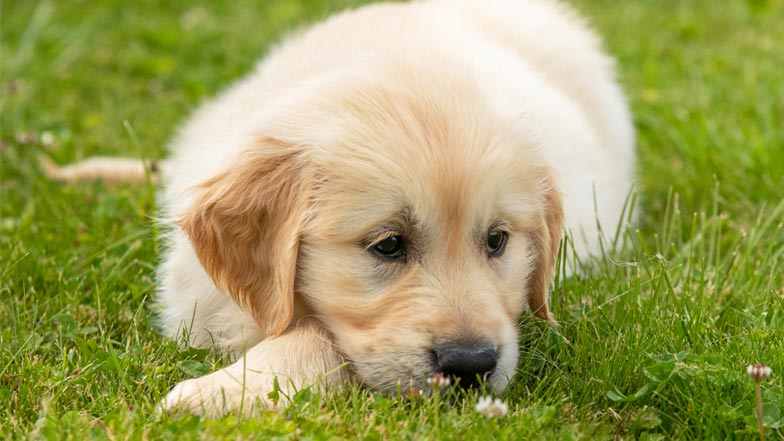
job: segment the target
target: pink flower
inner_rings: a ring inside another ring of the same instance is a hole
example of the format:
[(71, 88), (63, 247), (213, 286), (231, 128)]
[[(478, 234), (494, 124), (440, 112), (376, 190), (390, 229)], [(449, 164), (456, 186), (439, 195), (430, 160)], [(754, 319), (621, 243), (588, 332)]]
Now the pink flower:
[(431, 388), (435, 391), (448, 387), (452, 384), (450, 378), (440, 373), (437, 373), (426, 379), (427, 384), (431, 386)]
[(750, 377), (756, 381), (760, 381), (766, 379), (771, 375), (772, 371), (770, 367), (760, 364), (753, 365), (749, 365), (747, 368), (747, 373)]

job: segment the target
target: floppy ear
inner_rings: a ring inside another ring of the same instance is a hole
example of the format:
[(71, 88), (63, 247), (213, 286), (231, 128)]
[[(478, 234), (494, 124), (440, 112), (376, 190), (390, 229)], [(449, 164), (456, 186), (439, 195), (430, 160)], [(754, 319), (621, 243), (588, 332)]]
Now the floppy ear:
[(556, 270), (556, 260), (563, 229), (563, 213), (560, 190), (557, 186), (551, 171), (547, 170), (544, 184), (543, 211), (538, 228), (534, 233), (534, 242), (536, 249), (536, 259), (533, 272), (530, 277), (528, 288), (528, 304), (532, 313), (554, 325), (558, 325), (549, 309), (549, 297), (550, 285)]
[(201, 263), (218, 287), (228, 292), (239, 305), (248, 310), (267, 335), (273, 337), (282, 334), (293, 319), (294, 284), (300, 234), (309, 202), (309, 168), (300, 151), (274, 139), (264, 138), (251, 150), (247, 150), (236, 157), (233, 163), (218, 174), (197, 186), (195, 200), (177, 223), (188, 236)]

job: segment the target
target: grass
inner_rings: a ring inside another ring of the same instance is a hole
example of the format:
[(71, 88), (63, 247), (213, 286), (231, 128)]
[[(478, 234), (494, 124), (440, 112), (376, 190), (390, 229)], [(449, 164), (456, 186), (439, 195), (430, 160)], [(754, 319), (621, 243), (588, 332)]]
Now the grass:
[(784, 166), (784, 0), (750, 1), (580, 0), (575, 4), (601, 32), (619, 61), (620, 76), (633, 106), (639, 133), (639, 204), (643, 210), (639, 226), (624, 231), (603, 257), (590, 263), (585, 276), (557, 279), (553, 309), (562, 324), (557, 333), (524, 317), (518, 376), (504, 396), (512, 411), (504, 419), (485, 419), (472, 410), (475, 396), (450, 404), (448, 399), (408, 400), (378, 396), (356, 387), (320, 397), (303, 390), (286, 412), (230, 416), (220, 420), (156, 415), (154, 406), (175, 382), (209, 371), (227, 362), (221, 355), (182, 347), (157, 335), (149, 307), (159, 246), (150, 218), (155, 215), (154, 193), (147, 188), (101, 184), (61, 185), (44, 180), (35, 158), (43, 151), (62, 164), (95, 154), (162, 157), (166, 140), (191, 108), (243, 74), (283, 31), (358, 2), (219, 0), (198, 7), (185, 0), (1, 2), (1, 105), (0, 334), (0, 436), (11, 438), (82, 439), (199, 439), (206, 438), (355, 439), (566, 439), (570, 438), (701, 439), (755, 438), (754, 385), (744, 372), (748, 363), (767, 363), (774, 373), (763, 386), (768, 439), (784, 439)]

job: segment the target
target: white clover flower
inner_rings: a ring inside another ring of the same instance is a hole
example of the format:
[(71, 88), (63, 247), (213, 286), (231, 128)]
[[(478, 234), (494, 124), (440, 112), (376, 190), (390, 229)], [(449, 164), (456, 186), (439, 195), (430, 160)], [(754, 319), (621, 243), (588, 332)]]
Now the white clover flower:
[(772, 369), (766, 365), (760, 364), (747, 366), (747, 374), (754, 380), (757, 405), (757, 418), (759, 427), (760, 439), (764, 441), (765, 437), (763, 404), (760, 383), (771, 375)]
[(44, 131), (40, 136), (40, 142), (44, 147), (49, 148), (55, 147), (57, 143), (57, 139), (56, 138), (51, 132), (47, 131)]
[(427, 384), (430, 385), (433, 390), (437, 390), (449, 387), (451, 384), (450, 378), (440, 373), (437, 373), (426, 379)]
[(765, 365), (759, 364), (754, 365), (749, 365), (747, 368), (747, 373), (750, 377), (756, 381), (766, 380), (772, 373), (772, 369)]
[(478, 412), (487, 418), (501, 417), (507, 415), (508, 411), (508, 407), (507, 403), (497, 398), (494, 399), (489, 396), (484, 396), (478, 398), (475, 408), (477, 412)]

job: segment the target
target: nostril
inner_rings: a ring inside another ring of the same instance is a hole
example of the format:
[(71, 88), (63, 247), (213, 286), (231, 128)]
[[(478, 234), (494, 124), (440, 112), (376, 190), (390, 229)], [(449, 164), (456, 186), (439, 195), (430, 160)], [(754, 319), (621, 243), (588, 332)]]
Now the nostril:
[(477, 385), (479, 378), (483, 378), (492, 373), (496, 366), (498, 355), (496, 350), (490, 344), (471, 342), (455, 342), (437, 347), (434, 351), (436, 364), (438, 371), (445, 375), (459, 380), (458, 384), (464, 387), (472, 387)]

